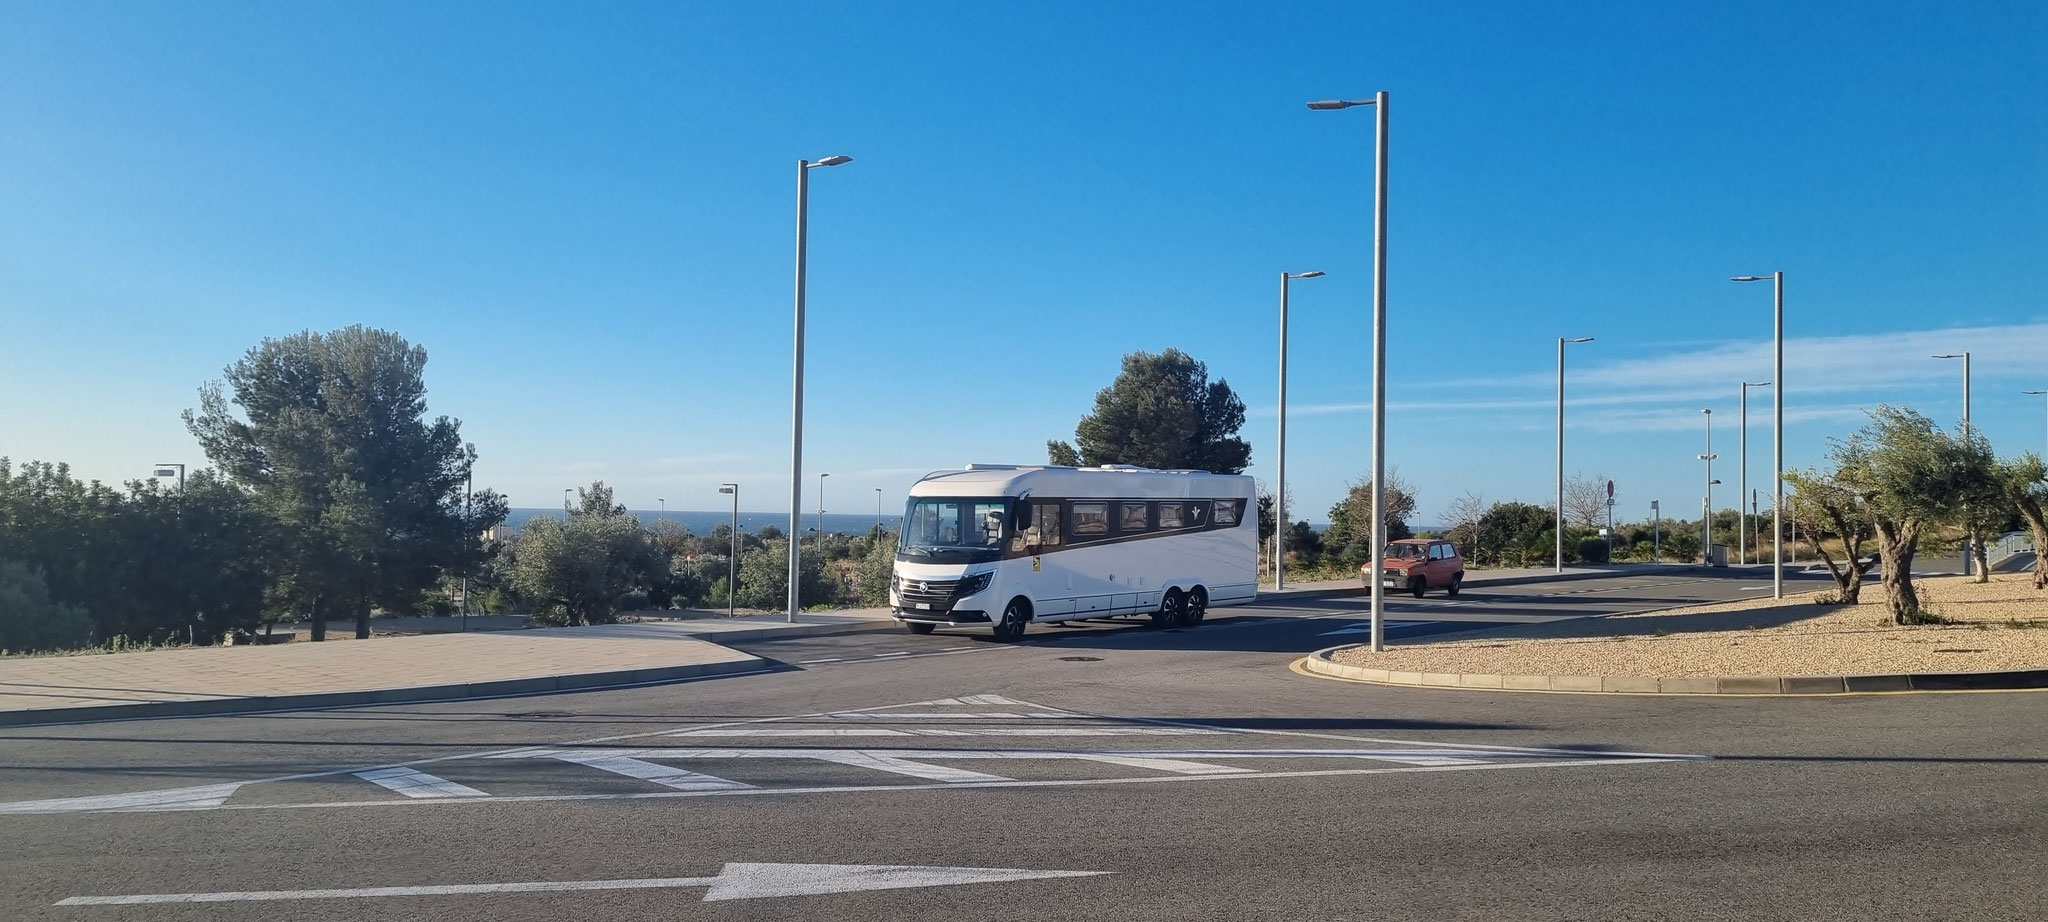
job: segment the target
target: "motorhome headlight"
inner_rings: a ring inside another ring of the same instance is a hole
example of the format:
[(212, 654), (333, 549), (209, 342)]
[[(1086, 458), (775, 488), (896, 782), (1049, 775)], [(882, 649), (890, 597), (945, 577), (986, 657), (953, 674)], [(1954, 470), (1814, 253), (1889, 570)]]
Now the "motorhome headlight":
[(991, 584), (995, 572), (991, 571), (965, 577), (960, 584), (959, 595), (964, 597), (973, 595), (987, 590)]

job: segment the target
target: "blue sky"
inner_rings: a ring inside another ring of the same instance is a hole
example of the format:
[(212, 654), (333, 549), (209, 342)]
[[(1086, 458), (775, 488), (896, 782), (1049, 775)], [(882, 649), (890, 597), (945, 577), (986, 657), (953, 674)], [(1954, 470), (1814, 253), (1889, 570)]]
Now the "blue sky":
[[(1323, 269), (1295, 287), (1289, 456), (1296, 516), (1315, 519), (1367, 465), (1372, 111), (1309, 112), (1305, 100), (1392, 92), (1389, 458), (1420, 491), (1424, 521), (1465, 490), (1541, 502), (1550, 492), (1555, 337), (1598, 336), (1572, 351), (1569, 468), (1616, 479), (1623, 517), (1699, 506), (1701, 407), (1714, 408), (1723, 500), (1732, 495), (1738, 383), (1769, 377), (1770, 291), (1727, 276), (1788, 271), (1788, 462), (1808, 465), (1879, 401), (1954, 420), (1961, 370), (1929, 353), (1975, 352), (1975, 421), (2003, 453), (2041, 449), (2048, 370), (2048, 8), (2038, 4), (1164, 4), (286, 4), (14, 2), (0, 38), (0, 455), (67, 461), (83, 476), (122, 481), (161, 461), (205, 462), (177, 419), (199, 387), (264, 336), (362, 323), (391, 328), (428, 348), (431, 409), (458, 417), (482, 454), (477, 479), (532, 507), (599, 477), (635, 508), (720, 509), (715, 484), (742, 481), (750, 510), (786, 509), (793, 172), (797, 157), (855, 156), (813, 176), (806, 509), (825, 470), (833, 511), (868, 510), (879, 486), (892, 507), (918, 473), (971, 461), (1042, 461), (1045, 438), (1067, 436), (1127, 351), (1179, 346), (1244, 396), (1256, 475), (1271, 480), (1277, 273)], [(1752, 405), (1752, 477), (1768, 477), (1768, 390)]]

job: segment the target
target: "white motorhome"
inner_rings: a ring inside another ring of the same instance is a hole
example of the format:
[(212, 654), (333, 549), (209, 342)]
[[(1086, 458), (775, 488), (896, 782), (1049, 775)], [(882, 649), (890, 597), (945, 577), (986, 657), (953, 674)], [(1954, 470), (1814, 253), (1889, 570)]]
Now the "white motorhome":
[(920, 635), (942, 626), (986, 629), (1003, 642), (1017, 639), (1029, 623), (1145, 615), (1161, 626), (1191, 626), (1200, 622), (1209, 607), (1253, 601), (1257, 587), (1257, 520), (1253, 478), (1194, 471), (1161, 471), (1118, 465), (1095, 468), (972, 464), (963, 469), (931, 473), (911, 487), (890, 590), (892, 616)]

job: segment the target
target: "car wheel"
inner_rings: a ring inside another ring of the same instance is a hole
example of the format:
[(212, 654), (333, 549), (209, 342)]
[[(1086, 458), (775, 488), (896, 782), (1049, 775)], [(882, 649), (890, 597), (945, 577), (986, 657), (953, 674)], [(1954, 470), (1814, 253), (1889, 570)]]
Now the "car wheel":
[(1014, 642), (1022, 637), (1030, 617), (1029, 603), (1021, 597), (1011, 601), (1005, 609), (999, 621), (994, 627), (993, 636), (996, 641), (1006, 643)]
[(1154, 627), (1167, 628), (1179, 627), (1182, 623), (1185, 598), (1179, 589), (1169, 589), (1163, 596), (1159, 609), (1150, 615)]
[(1414, 597), (1419, 599), (1424, 597), (1427, 586), (1426, 578), (1418, 576), (1411, 579), (1409, 586), (1411, 592)]
[(937, 625), (928, 623), (912, 622), (905, 622), (905, 626), (911, 633), (919, 635), (927, 635), (932, 633)]
[(1447, 588), (1447, 595), (1454, 598), (1458, 596), (1461, 589), (1463, 573), (1455, 574)]
[(1183, 626), (1192, 627), (1202, 622), (1205, 616), (1208, 603), (1208, 595), (1204, 587), (1195, 586), (1189, 594), (1182, 615)]

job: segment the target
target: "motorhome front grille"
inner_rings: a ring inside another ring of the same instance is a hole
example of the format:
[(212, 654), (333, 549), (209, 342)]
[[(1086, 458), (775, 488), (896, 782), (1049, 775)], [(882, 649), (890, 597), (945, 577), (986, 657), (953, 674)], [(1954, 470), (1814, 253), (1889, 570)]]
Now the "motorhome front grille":
[(927, 580), (904, 578), (899, 585), (899, 596), (903, 604), (910, 605), (921, 603), (941, 605), (948, 603), (953, 599), (960, 581), (956, 579), (940, 580)]

